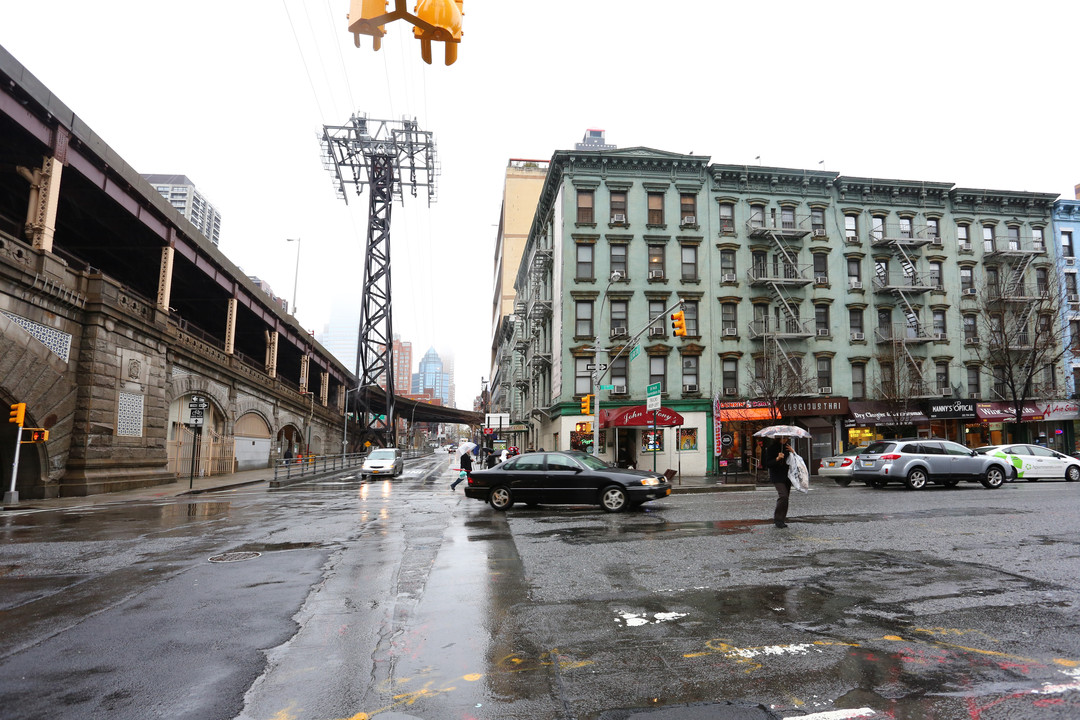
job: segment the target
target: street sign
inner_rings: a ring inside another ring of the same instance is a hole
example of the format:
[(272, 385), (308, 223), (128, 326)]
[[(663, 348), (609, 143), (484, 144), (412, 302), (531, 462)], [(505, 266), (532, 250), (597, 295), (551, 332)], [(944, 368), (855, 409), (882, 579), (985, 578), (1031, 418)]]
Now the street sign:
[(652, 395), (647, 397), (647, 411), (659, 410), (661, 407), (661, 399), (660, 395)]
[(597, 365), (597, 369), (602, 371), (608, 369), (608, 364), (601, 363)]
[(732, 433), (728, 432), (721, 433), (721, 444), (726, 447), (733, 445), (733, 437)]
[(615, 385), (600, 385), (598, 389), (603, 390), (609, 391), (614, 390)]
[(632, 349), (629, 354), (628, 360), (631, 361), (633, 360), (640, 354), (641, 348), (640, 344), (636, 344)]
[(585, 366), (587, 370), (595, 370), (596, 368), (596, 364), (594, 363), (589, 363)]
[(661, 392), (661, 384), (660, 382), (648, 385), (646, 391), (647, 397), (660, 396)]
[(192, 426), (202, 426), (204, 418), (200, 416), (194, 416), (190, 418), (189, 423)]
[(191, 418), (200, 418), (200, 419), (204, 417), (204, 409), (200, 408), (189, 408), (189, 414)]

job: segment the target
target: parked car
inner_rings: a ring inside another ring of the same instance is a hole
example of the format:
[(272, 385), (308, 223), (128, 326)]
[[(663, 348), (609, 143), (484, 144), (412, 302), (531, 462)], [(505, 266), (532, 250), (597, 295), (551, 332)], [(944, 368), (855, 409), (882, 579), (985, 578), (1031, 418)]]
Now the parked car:
[(1004, 459), (979, 453), (955, 442), (933, 438), (907, 438), (872, 442), (856, 459), (852, 477), (874, 487), (882, 487), (891, 482), (902, 482), (910, 489), (922, 489), (929, 481), (952, 488), (962, 480), (979, 482), (989, 489), (999, 488), (1007, 479), (1015, 475), (1015, 468)]
[(846, 488), (851, 482), (855, 462), (855, 458), (858, 454), (867, 450), (867, 445), (852, 448), (834, 456), (823, 458), (819, 462), (818, 475), (822, 477), (832, 477), (837, 484)]
[(517, 501), (531, 506), (542, 504), (598, 504), (605, 512), (619, 512), (647, 501), (671, 495), (671, 485), (662, 474), (614, 468), (586, 453), (577, 451), (523, 453), (492, 468), (470, 472), (464, 494), (471, 498), (489, 502), (494, 510), (505, 511)]
[(1026, 444), (1012, 444), (977, 447), (976, 452), (1001, 459), (1011, 464), (1016, 470), (1017, 479), (1032, 481), (1043, 479), (1064, 479), (1071, 482), (1080, 481), (1080, 459), (1058, 452), (1043, 446)]
[(372, 450), (364, 460), (361, 469), (361, 479), (371, 476), (386, 475), (397, 477), (403, 473), (403, 454), (400, 448), (377, 448)]

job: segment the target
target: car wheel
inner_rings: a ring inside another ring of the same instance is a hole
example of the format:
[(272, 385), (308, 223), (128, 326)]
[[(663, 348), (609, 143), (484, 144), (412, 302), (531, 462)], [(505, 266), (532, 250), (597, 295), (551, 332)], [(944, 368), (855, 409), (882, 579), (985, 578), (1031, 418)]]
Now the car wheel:
[(1073, 482), (1080, 481), (1080, 467), (1074, 465), (1068, 467), (1066, 471), (1065, 476), (1066, 481)]
[(848, 487), (851, 482), (851, 478), (833, 478), (836, 484), (842, 487)]
[(600, 497), (600, 506), (604, 511), (612, 513), (620, 512), (626, 509), (629, 503), (627, 493), (623, 487), (612, 485), (602, 490)]
[(1004, 481), (1005, 476), (1003, 470), (998, 466), (991, 466), (986, 472), (985, 477), (981, 480), (981, 484), (986, 488), (991, 489), (996, 489), (1001, 487)]
[(511, 491), (507, 486), (497, 486), (490, 491), (489, 498), (489, 502), (493, 509), (500, 511), (504, 511), (510, 508), (514, 503)]
[(920, 468), (915, 468), (908, 473), (905, 483), (908, 489), (915, 490), (919, 490), (924, 488), (928, 480), (926, 471)]

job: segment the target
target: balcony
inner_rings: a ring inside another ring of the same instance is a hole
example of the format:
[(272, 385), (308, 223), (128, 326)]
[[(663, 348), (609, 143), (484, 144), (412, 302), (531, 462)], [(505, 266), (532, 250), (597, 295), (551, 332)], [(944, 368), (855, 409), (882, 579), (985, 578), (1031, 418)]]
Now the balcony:
[(751, 340), (766, 339), (805, 339), (815, 336), (814, 320), (810, 319), (806, 320), (788, 319), (779, 321), (766, 319), (752, 321), (748, 327), (748, 334)]
[(1005, 286), (997, 285), (991, 285), (987, 287), (987, 296), (989, 301), (1016, 302), (1030, 302), (1047, 300), (1050, 296), (1048, 287), (1035, 285), (1014, 285), (1010, 284)]
[(1011, 238), (1007, 239), (999, 238), (992, 240), (984, 240), (984, 258), (991, 259), (1012, 259), (1045, 254), (1046, 250), (1045, 241), (1036, 241), (1034, 237)]
[(903, 228), (897, 225), (888, 224), (879, 228), (873, 228), (870, 233), (871, 247), (902, 248), (906, 251), (918, 249), (934, 241), (926, 227), (916, 228), (911, 227)]
[(751, 287), (758, 287), (770, 284), (792, 287), (800, 287), (808, 285), (814, 282), (812, 265), (798, 265), (786, 264), (756, 265), (751, 267), (747, 272), (747, 278)]
[(937, 287), (937, 277), (927, 273), (901, 273), (897, 276), (889, 274), (883, 277), (875, 276), (873, 280), (874, 293), (887, 293), (899, 292), (907, 294), (918, 294), (926, 292)]
[(916, 345), (924, 344), (934, 340), (935, 336), (927, 332), (921, 324), (913, 327), (906, 324), (896, 324), (892, 325), (879, 325), (875, 330), (875, 341), (879, 344), (898, 342)]
[(746, 224), (747, 233), (751, 239), (773, 238), (785, 241), (792, 241), (801, 240), (811, 233), (812, 229), (809, 215), (786, 218), (782, 217), (779, 221), (774, 217), (765, 218), (760, 215), (754, 215)]

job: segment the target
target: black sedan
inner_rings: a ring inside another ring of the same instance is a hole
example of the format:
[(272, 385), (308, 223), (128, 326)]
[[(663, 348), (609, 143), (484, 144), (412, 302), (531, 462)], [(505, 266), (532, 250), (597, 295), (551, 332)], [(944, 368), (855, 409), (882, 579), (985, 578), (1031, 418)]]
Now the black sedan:
[(527, 453), (510, 459), (492, 468), (470, 472), (465, 493), (467, 497), (489, 502), (495, 510), (505, 511), (517, 501), (531, 506), (542, 504), (598, 504), (606, 512), (619, 512), (650, 500), (671, 495), (671, 485), (661, 474), (614, 468), (586, 453), (573, 451)]

